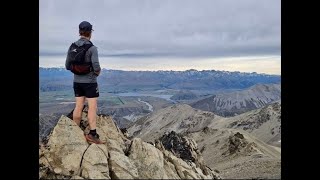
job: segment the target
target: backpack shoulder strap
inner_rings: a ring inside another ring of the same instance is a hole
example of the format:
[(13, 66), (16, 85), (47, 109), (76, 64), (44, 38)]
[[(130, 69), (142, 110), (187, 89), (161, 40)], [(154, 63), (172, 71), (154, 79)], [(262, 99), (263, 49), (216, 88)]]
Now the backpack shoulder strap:
[(83, 45), (85, 49), (85, 51), (86, 51), (93, 46), (92, 42), (90, 41), (89, 40), (90, 44), (85, 44)]
[(77, 46), (74, 41), (72, 44), (71, 42), (71, 46), (70, 44), (69, 48)]

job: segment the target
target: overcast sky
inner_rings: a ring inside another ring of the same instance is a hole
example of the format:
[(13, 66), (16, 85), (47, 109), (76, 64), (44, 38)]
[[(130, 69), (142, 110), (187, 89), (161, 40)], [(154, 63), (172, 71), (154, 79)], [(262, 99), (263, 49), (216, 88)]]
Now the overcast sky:
[(39, 59), (40, 66), (48, 67), (55, 66), (63, 66), (67, 49), (72, 42), (78, 39), (78, 24), (84, 20), (89, 21), (93, 26), (92, 42), (98, 47), (101, 65), (106, 68), (132, 70), (152, 70), (163, 69), (182, 70), (194, 68), (200, 70), (204, 69), (251, 71), (274, 74), (281, 74), (281, 0), (275, 0), (104, 0), (69, 0), (65, 1), (59, 0), (40, 0), (39, 35), (40, 40)]

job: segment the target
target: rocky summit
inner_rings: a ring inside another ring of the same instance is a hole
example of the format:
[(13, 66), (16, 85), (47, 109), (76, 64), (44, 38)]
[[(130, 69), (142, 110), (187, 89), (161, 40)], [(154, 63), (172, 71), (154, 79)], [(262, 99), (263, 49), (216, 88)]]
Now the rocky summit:
[[(165, 135), (154, 144), (145, 142), (139, 138), (128, 139), (114, 122), (110, 116), (101, 115), (97, 116), (97, 131), (101, 139), (107, 142), (104, 144), (88, 144), (83, 134), (88, 132), (87, 113), (86, 109), (83, 109), (81, 127), (77, 126), (69, 117), (62, 115), (56, 125), (46, 139), (39, 146), (39, 178), (42, 179), (152, 179), (221, 179), (219, 174), (206, 166), (195, 142), (191, 139), (171, 133), (171, 135)], [(168, 146), (172, 140), (176, 142), (174, 146)], [(179, 144), (182, 147), (174, 147)]]

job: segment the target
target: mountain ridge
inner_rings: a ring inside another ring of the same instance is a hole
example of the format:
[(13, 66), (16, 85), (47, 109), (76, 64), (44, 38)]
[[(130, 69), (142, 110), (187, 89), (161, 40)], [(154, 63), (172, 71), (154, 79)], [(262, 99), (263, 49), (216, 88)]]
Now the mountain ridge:
[(281, 100), (281, 84), (260, 84), (260, 83), (243, 90), (231, 92), (215, 94), (209, 97), (190, 103), (190, 106), (201, 110), (213, 112), (221, 116), (232, 116), (246, 112), (251, 110), (260, 108), (276, 101)]
[[(134, 71), (112, 70), (108, 70), (104, 69), (97, 81), (105, 83), (98, 83), (109, 92), (129, 92), (129, 90), (135, 91), (148, 90), (174, 89), (185, 90), (216, 90), (239, 89), (243, 89), (258, 83), (281, 83), (281, 75), (272, 75), (253, 73), (236, 72), (209, 70), (197, 71), (192, 70), (184, 71)], [(40, 86), (40, 91), (61, 90), (65, 90), (72, 87), (72, 73), (62, 68), (39, 68)]]
[[(103, 70), (116, 71), (120, 71), (137, 72), (173, 72), (171, 71), (178, 72), (196, 72), (207, 71), (220, 72), (231, 73), (236, 72), (234, 73), (251, 74), (269, 75), (272, 76), (281, 76), (277, 74), (260, 73), (254, 72), (246, 72), (236, 71), (218, 70), (213, 69), (209, 70), (199, 70), (195, 69), (177, 70), (124, 70), (118, 69), (100, 68)], [(58, 67), (43, 67), (39, 66), (39, 69), (55, 70), (64, 71), (69, 71), (65, 69), (66, 68), (62, 66)]]
[[(229, 179), (236, 179), (240, 177), (247, 179), (255, 179), (266, 178), (277, 179), (281, 177), (281, 142), (277, 143), (279, 139), (281, 140), (281, 110), (280, 103), (276, 102), (259, 109), (254, 110), (229, 118), (218, 116), (211, 112), (198, 110), (186, 104), (179, 104), (155, 111), (149, 115), (133, 123), (128, 129), (129, 135), (139, 138), (151, 143), (157, 140), (163, 134), (172, 134), (173, 131), (184, 136), (189, 137), (195, 141), (199, 150), (202, 154), (204, 161), (210, 168), (214, 168), (221, 173), (221, 177)], [(175, 141), (168, 141), (169, 148), (173, 143)]]
[(280, 149), (269, 145), (258, 139), (251, 134), (240, 129), (232, 129), (226, 128), (216, 129), (208, 127), (196, 132), (188, 133), (186, 136), (194, 140), (197, 144), (204, 159), (204, 161), (209, 167), (217, 169), (221, 176), (222, 177), (228, 179), (281, 179), (281, 151)]
[(130, 135), (144, 139), (146, 141), (151, 141), (159, 137), (163, 134), (167, 132), (174, 131), (180, 133), (187, 131), (191, 132), (192, 131), (196, 131), (208, 126), (215, 120), (222, 118), (223, 117), (218, 116), (211, 112), (207, 112), (192, 108), (192, 107), (186, 104), (178, 104), (171, 106), (155, 111), (148, 115), (134, 122), (128, 127), (128, 131)]
[(211, 112), (196, 109), (187, 104), (177, 104), (155, 111), (144, 117), (132, 123), (128, 126), (128, 131), (130, 136), (142, 138), (146, 141), (151, 141), (158, 138), (161, 134), (172, 131), (179, 133), (190, 133), (198, 131), (206, 127), (222, 129), (230, 129), (243, 130), (256, 136), (266, 143), (280, 147), (281, 145), (281, 135), (281, 102), (276, 102), (258, 109), (249, 111), (245, 113), (232, 117), (223, 117)]

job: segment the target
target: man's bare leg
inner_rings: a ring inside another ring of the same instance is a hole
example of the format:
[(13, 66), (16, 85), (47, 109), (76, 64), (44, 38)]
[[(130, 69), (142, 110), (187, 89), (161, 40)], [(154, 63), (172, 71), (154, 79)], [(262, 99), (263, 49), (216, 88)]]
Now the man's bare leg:
[(86, 138), (89, 143), (93, 143), (100, 144), (106, 143), (105, 141), (101, 141), (99, 138), (99, 136), (96, 131), (96, 122), (97, 102), (97, 98), (87, 98), (88, 100), (88, 107), (89, 105), (88, 114), (88, 119), (90, 130), (89, 134), (85, 135)]
[(95, 130), (96, 128), (96, 123), (97, 107), (97, 98), (87, 98), (88, 102), (88, 121), (90, 129), (91, 130)]
[(81, 116), (82, 116), (82, 112), (84, 105), (85, 101), (85, 97), (83, 96), (81, 97), (76, 97), (76, 106), (73, 112), (73, 119), (76, 123), (79, 127), (80, 126)]

